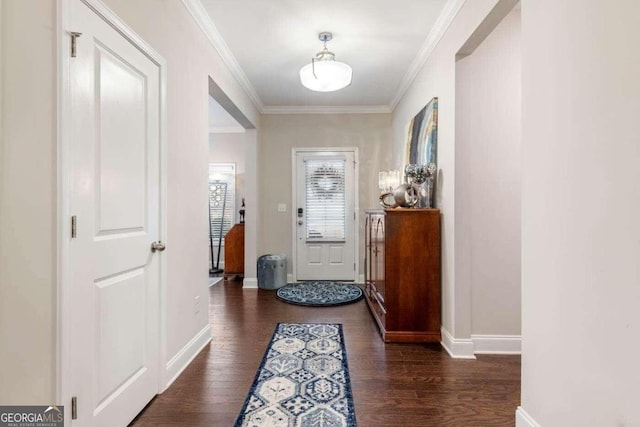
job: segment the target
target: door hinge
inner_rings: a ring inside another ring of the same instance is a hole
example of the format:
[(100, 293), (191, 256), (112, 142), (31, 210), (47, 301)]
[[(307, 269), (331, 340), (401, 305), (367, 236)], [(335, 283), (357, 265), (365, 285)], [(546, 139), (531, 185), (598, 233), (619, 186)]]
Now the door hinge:
[(71, 238), (76, 238), (77, 236), (77, 219), (75, 215), (71, 217)]
[(354, 266), (354, 272), (356, 269), (356, 264), (354, 261), (353, 268)]
[(75, 396), (74, 395), (71, 399), (71, 419), (73, 420), (77, 419), (77, 397)]
[(71, 57), (74, 58), (77, 56), (77, 48), (76, 50), (77, 44), (77, 38), (78, 38), (83, 34), (79, 32), (70, 32), (71, 40)]

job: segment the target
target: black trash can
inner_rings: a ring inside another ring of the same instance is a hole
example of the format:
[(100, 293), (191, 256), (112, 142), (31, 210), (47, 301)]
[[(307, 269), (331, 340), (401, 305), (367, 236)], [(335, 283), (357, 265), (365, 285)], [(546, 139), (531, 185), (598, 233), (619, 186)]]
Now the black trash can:
[(286, 255), (282, 254), (278, 255), (263, 255), (258, 258), (257, 265), (258, 287), (262, 289), (275, 290), (287, 284), (287, 266)]

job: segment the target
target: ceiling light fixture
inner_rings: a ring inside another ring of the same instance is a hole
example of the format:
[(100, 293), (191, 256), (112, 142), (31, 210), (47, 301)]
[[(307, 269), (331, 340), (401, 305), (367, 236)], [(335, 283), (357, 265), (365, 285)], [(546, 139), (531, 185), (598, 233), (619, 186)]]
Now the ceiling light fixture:
[(313, 91), (326, 92), (337, 91), (351, 84), (352, 78), (352, 70), (350, 66), (335, 60), (335, 54), (327, 49), (326, 43), (332, 39), (332, 34), (329, 32), (321, 32), (318, 39), (324, 43), (324, 49), (316, 54), (311, 63), (304, 66), (300, 71), (300, 77), (302, 85)]

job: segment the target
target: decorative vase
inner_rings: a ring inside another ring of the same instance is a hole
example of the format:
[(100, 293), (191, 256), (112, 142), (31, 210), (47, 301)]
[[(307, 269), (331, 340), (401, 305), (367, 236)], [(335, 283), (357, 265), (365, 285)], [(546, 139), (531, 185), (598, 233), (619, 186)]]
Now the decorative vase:
[(424, 182), (411, 184), (416, 192), (417, 196), (417, 200), (414, 207), (419, 208), (432, 208), (432, 193), (433, 179), (429, 176)]
[(245, 199), (243, 198), (242, 197), (241, 208), (239, 211), (239, 221), (242, 225), (245, 221)]
[(401, 207), (414, 207), (419, 200), (417, 189), (410, 184), (400, 184), (393, 192), (394, 199), (397, 205)]

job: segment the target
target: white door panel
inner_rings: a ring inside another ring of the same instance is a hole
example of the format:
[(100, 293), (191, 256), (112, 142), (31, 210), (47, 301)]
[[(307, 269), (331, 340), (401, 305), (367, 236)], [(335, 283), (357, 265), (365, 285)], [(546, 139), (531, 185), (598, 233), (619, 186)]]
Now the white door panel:
[(333, 245), (329, 244), (328, 247), (328, 261), (330, 266), (341, 266), (345, 264), (345, 260), (344, 245)]
[(294, 204), (296, 215), (293, 225), (296, 245), (294, 264), (295, 263), (296, 280), (356, 280), (355, 211), (355, 153), (351, 151), (296, 151), (295, 168), (296, 189)]
[(145, 311), (141, 309), (145, 304), (145, 275), (143, 269), (137, 269), (108, 279), (96, 281), (96, 304), (95, 319), (97, 336), (96, 345), (97, 360), (96, 367), (98, 376), (96, 401), (103, 402), (115, 393), (120, 386), (124, 384), (145, 367), (144, 346), (145, 339), (144, 316)]
[(70, 26), (83, 35), (77, 40), (77, 56), (70, 59), (71, 131), (70, 149), (72, 190), (69, 209), (77, 218), (77, 238), (70, 240), (71, 314), (73, 325), (70, 338), (72, 365), (71, 392), (78, 400), (78, 418), (71, 423), (75, 426), (126, 426), (159, 390), (159, 253), (151, 254), (150, 244), (160, 239), (160, 68), (132, 43), (79, 0), (72, 0)]

